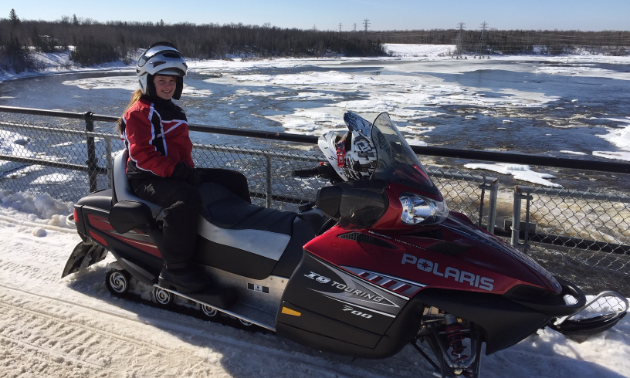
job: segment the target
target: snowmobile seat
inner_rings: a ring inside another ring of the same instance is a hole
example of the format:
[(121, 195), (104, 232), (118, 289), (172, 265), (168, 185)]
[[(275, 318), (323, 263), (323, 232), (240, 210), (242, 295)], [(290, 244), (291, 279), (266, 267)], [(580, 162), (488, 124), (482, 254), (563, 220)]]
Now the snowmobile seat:
[(262, 279), (272, 274), (277, 265), (279, 271), (288, 276), (302, 256), (302, 245), (315, 236), (312, 227), (294, 212), (267, 208), (250, 204), (223, 186), (215, 183), (206, 183), (199, 186), (202, 197), (202, 212), (198, 231), (199, 237), (198, 241), (202, 246), (197, 255), (198, 262), (251, 278)]
[(128, 158), (128, 151), (125, 149), (123, 153), (118, 154), (114, 159), (113, 168), (113, 185), (114, 191), (112, 199), (115, 205), (117, 202), (128, 201), (138, 202), (146, 205), (149, 209), (154, 219), (161, 219), (163, 216), (163, 211), (161, 206), (137, 197), (133, 192), (126, 177), (126, 166)]

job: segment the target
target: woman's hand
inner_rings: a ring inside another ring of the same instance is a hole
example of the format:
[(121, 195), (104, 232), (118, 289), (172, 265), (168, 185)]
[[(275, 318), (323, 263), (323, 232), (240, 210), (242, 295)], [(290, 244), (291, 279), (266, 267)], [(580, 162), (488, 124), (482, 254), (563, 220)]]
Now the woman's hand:
[(190, 167), (183, 162), (179, 162), (175, 167), (171, 176), (171, 178), (184, 181), (194, 186), (198, 185), (201, 180), (201, 175), (199, 171), (195, 169)]

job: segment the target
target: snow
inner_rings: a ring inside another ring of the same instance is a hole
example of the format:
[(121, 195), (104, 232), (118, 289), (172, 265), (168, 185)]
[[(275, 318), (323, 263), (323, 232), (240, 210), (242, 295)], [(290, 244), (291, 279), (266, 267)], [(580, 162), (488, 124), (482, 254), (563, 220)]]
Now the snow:
[(27, 71), (19, 73), (15, 73), (10, 71), (4, 71), (0, 70), (0, 83), (6, 80), (9, 80), (53, 74), (75, 73), (79, 72), (112, 71), (130, 70), (132, 66), (119, 61), (115, 62), (104, 63), (100, 65), (91, 67), (77, 67), (70, 59), (70, 51), (63, 51), (65, 52), (45, 53), (37, 52), (33, 53), (35, 62), (40, 69), (37, 71)]
[(427, 45), (405, 44), (384, 44), (383, 47), (388, 54), (398, 57), (427, 57), (448, 56), (456, 51), (456, 45)]
[(575, 155), (586, 155), (586, 153), (574, 151), (564, 150), (560, 150), (559, 152), (561, 153)]
[(608, 120), (619, 122), (619, 129), (614, 129), (609, 131), (608, 134), (598, 136), (604, 139), (619, 147), (621, 151), (615, 152), (596, 151), (592, 152), (595, 156), (599, 156), (621, 160), (630, 161), (630, 116), (625, 119), (612, 119), (608, 118)]
[(503, 174), (510, 174), (516, 179), (555, 188), (562, 188), (562, 186), (545, 179), (555, 178), (556, 177), (550, 174), (534, 172), (528, 165), (524, 165), (504, 163), (490, 164), (470, 163), (465, 165), (465, 167), (471, 169), (478, 169), (487, 170)]
[[(0, 219), (0, 375), (4, 377), (152, 377), (290, 377), (303, 376), (338, 377), (432, 377), (430, 367), (410, 345), (394, 356), (383, 360), (357, 360), (311, 349), (267, 333), (254, 333), (114, 297), (105, 288), (104, 277), (109, 265), (115, 264), (111, 256), (81, 272), (60, 279), (67, 258), (80, 239), (67, 219), (73, 203), (59, 201), (46, 194), (39, 196), (0, 190)], [(571, 340), (547, 327), (512, 347), (482, 358), (482, 376), (519, 378), (542, 377), (586, 377), (607, 378), (630, 377), (630, 317), (626, 317), (612, 329), (584, 340)], [(506, 171), (527, 172), (524, 167), (503, 167)]]

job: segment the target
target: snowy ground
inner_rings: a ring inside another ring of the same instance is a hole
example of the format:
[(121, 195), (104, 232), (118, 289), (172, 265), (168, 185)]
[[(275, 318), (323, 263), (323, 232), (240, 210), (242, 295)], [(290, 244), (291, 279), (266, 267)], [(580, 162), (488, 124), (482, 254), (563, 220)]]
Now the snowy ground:
[[(111, 254), (106, 260), (91, 267), (85, 272), (59, 278), (73, 248), (80, 240), (66, 219), (73, 204), (56, 200), (47, 195), (35, 197), (0, 190), (0, 328), (0, 377), (290, 377), (307, 376), (330, 377), (431, 377), (430, 366), (409, 346), (398, 354), (385, 360), (356, 360), (311, 349), (280, 338), (272, 334), (254, 333), (114, 297), (105, 288), (104, 279), (108, 264), (113, 262)], [(613, 329), (581, 342), (571, 340), (549, 329), (542, 330), (513, 347), (484, 358), (482, 362), (483, 376), (520, 378), (541, 377), (586, 377), (607, 378), (630, 377), (630, 317), (626, 317)]]

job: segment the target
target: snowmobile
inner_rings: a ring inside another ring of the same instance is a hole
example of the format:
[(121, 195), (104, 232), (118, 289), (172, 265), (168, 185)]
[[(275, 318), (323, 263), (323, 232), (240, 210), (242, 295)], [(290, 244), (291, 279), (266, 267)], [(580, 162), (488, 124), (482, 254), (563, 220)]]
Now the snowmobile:
[[(161, 208), (134, 196), (125, 177), (126, 153), (119, 154), (113, 163), (113, 188), (89, 194), (75, 204), (73, 218), (82, 241), (71, 254), (62, 276), (80, 271), (112, 254), (116, 260), (106, 274), (105, 284), (112, 293), (122, 296), (139, 287), (150, 290), (151, 301), (164, 306), (179, 305), (193, 307), (209, 318), (222, 314), (273, 332), (279, 336), (320, 350), (361, 358), (388, 358), (410, 343), (434, 368), (436, 377), (479, 377), (483, 342), (487, 356), (515, 344), (547, 325), (564, 333), (597, 333), (614, 326), (626, 313), (628, 301), (612, 291), (601, 295), (620, 299), (623, 308), (589, 315), (586, 296), (576, 285), (551, 274), (524, 253), (472, 223), (466, 215), (449, 210), (442, 195), (386, 112), (381, 114), (371, 123), (350, 111), (343, 117), (349, 130), (345, 137), (319, 143), (328, 160), (311, 169), (294, 171), (295, 177), (327, 177), (333, 184), (320, 187), (314, 204), (302, 207), (300, 212), (283, 211), (252, 205), (220, 185), (208, 183), (199, 186), (204, 202), (198, 229), (195, 262), (213, 278), (213, 292), (184, 294), (158, 284), (158, 276), (163, 264), (161, 256)], [(425, 352), (417, 343), (426, 342), (434, 357)], [(354, 153), (355, 161), (345, 159)]]

